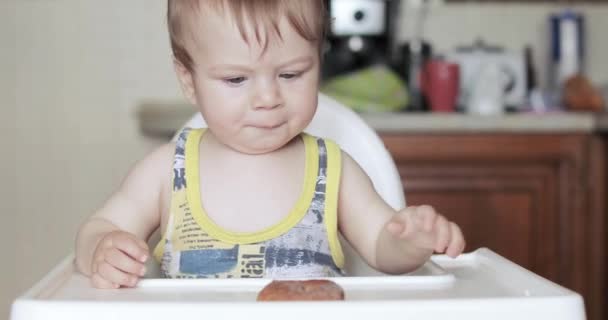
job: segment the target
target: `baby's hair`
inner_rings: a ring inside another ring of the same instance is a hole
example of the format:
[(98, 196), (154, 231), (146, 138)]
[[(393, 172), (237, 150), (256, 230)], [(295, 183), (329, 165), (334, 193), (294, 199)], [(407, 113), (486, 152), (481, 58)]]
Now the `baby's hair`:
[[(282, 38), (278, 25), (280, 17), (286, 17), (288, 22), (300, 36), (309, 41), (317, 42), (320, 56), (327, 27), (327, 15), (324, 0), (168, 0), (168, 9), (167, 13), (168, 27), (173, 55), (187, 70), (193, 71), (193, 60), (186, 48), (184, 39), (189, 36), (191, 40), (195, 38), (191, 30), (193, 15), (200, 14), (205, 9), (227, 14), (233, 17), (244, 40), (249, 43), (246, 27), (247, 22), (251, 24), (257, 42), (261, 44), (266, 50), (272, 34)], [(313, 21), (307, 20), (306, 10), (312, 10)]]

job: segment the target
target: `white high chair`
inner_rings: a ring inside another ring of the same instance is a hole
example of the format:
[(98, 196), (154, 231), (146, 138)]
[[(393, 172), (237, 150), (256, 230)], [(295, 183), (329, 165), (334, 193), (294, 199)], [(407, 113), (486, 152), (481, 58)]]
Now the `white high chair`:
[[(337, 277), (332, 279), (345, 289), (346, 302), (309, 302), (255, 303), (256, 293), (272, 279), (149, 279), (155, 275), (147, 275), (134, 289), (107, 290), (93, 289), (89, 283), (89, 279), (75, 271), (71, 254), (33, 287), (17, 299), (12, 306), (11, 320), (74, 320), (139, 319), (152, 320), (183, 319), (197, 317), (262, 320), (284, 319), (287, 314), (290, 319), (333, 318), (339, 317), (355, 320), (367, 320), (371, 318), (411, 318), (426, 320), (448, 318), (457, 320), (520, 319), (585, 320), (584, 301), (580, 295), (540, 277), (484, 248), (452, 259), (444, 255), (436, 255), (418, 270), (405, 276), (380, 276), (363, 262), (343, 240), (346, 259), (346, 271), (353, 275), (362, 275), (366, 277)], [(325, 96), (320, 94), (318, 112), (306, 132), (333, 139), (358, 162), (371, 179), (380, 195), (395, 209), (405, 205), (401, 183), (394, 163), (377, 135), (353, 112)], [(206, 124), (198, 114), (185, 125), (191, 127), (202, 127)]]
[[(332, 139), (360, 165), (370, 178), (379, 195), (393, 208), (398, 209), (405, 207), (405, 200), (400, 177), (392, 158), (379, 137), (373, 129), (368, 125), (353, 111), (342, 105), (338, 102), (319, 92), (317, 110), (312, 122), (304, 131), (312, 135)], [(341, 240), (346, 260), (345, 271), (351, 275), (376, 275), (381, 274), (369, 267), (343, 238)], [(206, 127), (206, 123), (201, 114), (197, 112), (183, 127), (200, 128)]]

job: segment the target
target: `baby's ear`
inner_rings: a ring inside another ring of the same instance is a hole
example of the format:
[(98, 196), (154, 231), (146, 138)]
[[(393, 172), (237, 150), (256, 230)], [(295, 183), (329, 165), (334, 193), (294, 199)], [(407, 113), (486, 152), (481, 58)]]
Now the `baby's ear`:
[(184, 94), (191, 104), (196, 105), (196, 97), (195, 93), (194, 82), (192, 72), (185, 67), (178, 59), (174, 58), (173, 60), (174, 68)]

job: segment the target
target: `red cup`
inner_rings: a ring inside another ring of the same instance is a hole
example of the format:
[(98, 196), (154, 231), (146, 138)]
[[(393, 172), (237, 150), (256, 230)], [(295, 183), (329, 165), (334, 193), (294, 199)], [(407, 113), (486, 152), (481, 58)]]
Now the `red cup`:
[(425, 64), (421, 73), (421, 88), (423, 93), (426, 97), (431, 110), (435, 112), (451, 112), (455, 111), (458, 97), (460, 81), (460, 69), (458, 64), (452, 63), (442, 60), (430, 60)]

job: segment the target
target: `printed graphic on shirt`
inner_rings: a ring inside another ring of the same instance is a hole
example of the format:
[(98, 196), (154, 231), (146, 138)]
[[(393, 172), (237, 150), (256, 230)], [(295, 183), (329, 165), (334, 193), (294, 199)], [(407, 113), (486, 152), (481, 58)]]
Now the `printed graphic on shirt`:
[(180, 134), (178, 139), (176, 143), (176, 150), (174, 159), (173, 170), (174, 180), (173, 178), (174, 186), (174, 191), (177, 191), (186, 188), (185, 171), (185, 147), (186, 139), (190, 131), (188, 128), (183, 130)]

